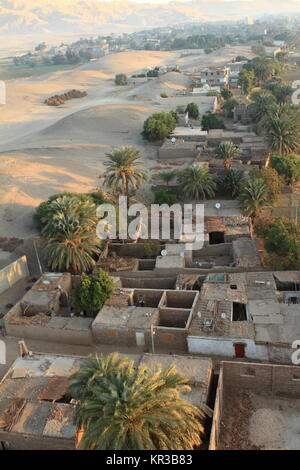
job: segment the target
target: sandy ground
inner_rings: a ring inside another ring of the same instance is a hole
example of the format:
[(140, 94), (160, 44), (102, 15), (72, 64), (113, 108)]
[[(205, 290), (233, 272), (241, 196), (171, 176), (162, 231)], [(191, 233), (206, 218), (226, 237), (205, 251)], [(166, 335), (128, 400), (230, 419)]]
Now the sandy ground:
[[(7, 91), (7, 105), (1, 106), (0, 123), (0, 236), (17, 237), (29, 237), (35, 233), (31, 217), (35, 207), (53, 193), (65, 190), (69, 191), (86, 192), (102, 185), (99, 176), (103, 170), (102, 163), (106, 154), (112, 147), (122, 145), (133, 145), (138, 147), (148, 168), (154, 168), (158, 147), (143, 142), (141, 135), (143, 122), (151, 113), (165, 109), (164, 99), (159, 96), (162, 91), (166, 91), (169, 96), (175, 95), (176, 91), (189, 86), (189, 78), (182, 74), (170, 73), (144, 84), (131, 84), (125, 87), (115, 87), (114, 76), (118, 73), (125, 73), (129, 76), (142, 70), (147, 66), (152, 67), (168, 64), (178, 64), (183, 70), (190, 71), (213, 64), (224, 64), (237, 55), (249, 54), (249, 49), (242, 47), (235, 47), (221, 50), (209, 55), (199, 51), (154, 52), (150, 51), (136, 51), (113, 54), (71, 70), (57, 72), (39, 77), (11, 80), (6, 83)], [(87, 91), (88, 96), (82, 99), (68, 101), (64, 106), (57, 108), (44, 105), (44, 99), (54, 94), (59, 94), (74, 88)]]

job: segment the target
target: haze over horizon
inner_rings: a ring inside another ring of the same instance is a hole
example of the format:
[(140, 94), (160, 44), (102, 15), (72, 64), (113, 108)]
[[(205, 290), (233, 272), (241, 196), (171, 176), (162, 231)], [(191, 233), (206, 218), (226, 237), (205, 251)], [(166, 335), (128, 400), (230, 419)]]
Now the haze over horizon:
[(288, 11), (281, 0), (219, 0), (103, 0), (0, 0), (0, 34), (57, 34), (61, 33), (72, 34), (92, 34), (115, 31), (129, 32), (133, 30), (192, 22), (207, 22), (225, 20), (239, 20), (249, 15), (257, 17), (267, 14), (291, 14), (300, 13), (300, 0), (289, 0), (288, 5)]

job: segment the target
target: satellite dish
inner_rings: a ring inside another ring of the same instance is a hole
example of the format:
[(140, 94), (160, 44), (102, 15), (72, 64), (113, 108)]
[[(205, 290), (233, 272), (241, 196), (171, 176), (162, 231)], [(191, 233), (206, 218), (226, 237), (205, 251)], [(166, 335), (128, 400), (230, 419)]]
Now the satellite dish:
[(167, 256), (168, 253), (167, 250), (166, 251), (165, 249), (161, 251), (161, 255), (164, 257)]
[(215, 204), (215, 208), (218, 209), (222, 208), (221, 207), (221, 205), (219, 202)]
[(172, 143), (174, 144), (176, 142), (176, 138), (173, 137), (171, 140)]

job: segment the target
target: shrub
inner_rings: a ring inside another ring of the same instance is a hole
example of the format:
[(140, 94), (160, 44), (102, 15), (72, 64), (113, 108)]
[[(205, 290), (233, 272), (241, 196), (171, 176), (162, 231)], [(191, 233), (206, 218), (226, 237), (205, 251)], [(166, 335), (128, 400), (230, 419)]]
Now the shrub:
[(272, 155), (270, 162), (270, 166), (277, 171), (279, 175), (283, 178), (286, 184), (290, 184), (292, 185), (296, 182), (300, 181), (300, 158), (295, 155), (291, 154), (286, 156), (276, 155)]
[(80, 282), (73, 292), (73, 304), (75, 309), (79, 311), (83, 311), (94, 316), (102, 308), (104, 304), (112, 295), (114, 291), (114, 284), (112, 279), (104, 270), (100, 269), (97, 273), (92, 275), (82, 274)]
[(154, 203), (157, 204), (161, 205), (162, 204), (172, 205), (176, 203), (177, 201), (176, 197), (168, 191), (163, 189), (161, 189), (154, 193), (155, 198), (154, 199)]
[(185, 112), (189, 114), (189, 117), (193, 119), (198, 119), (199, 117), (199, 106), (195, 103), (189, 103), (186, 108)]
[(117, 74), (115, 77), (115, 84), (118, 86), (123, 86), (128, 84), (128, 82), (126, 74), (120, 73), (122, 74)]
[(225, 126), (223, 121), (217, 118), (215, 114), (211, 113), (203, 115), (201, 123), (202, 129), (208, 131), (211, 129), (225, 129)]
[(161, 98), (167, 98), (168, 96), (166, 92), (162, 92), (160, 95)]
[(155, 258), (159, 255), (161, 250), (161, 246), (159, 240), (155, 240), (147, 239), (149, 240), (145, 240), (141, 243), (143, 244), (143, 249), (145, 257), (150, 258)]
[(255, 178), (262, 179), (268, 188), (268, 197), (273, 203), (277, 199), (282, 190), (283, 184), (283, 180), (276, 170), (272, 168), (268, 167), (269, 168), (256, 168), (250, 171), (250, 177)]
[(232, 97), (233, 95), (232, 91), (227, 87), (224, 87), (221, 92), (221, 95), (224, 100), (226, 100)]

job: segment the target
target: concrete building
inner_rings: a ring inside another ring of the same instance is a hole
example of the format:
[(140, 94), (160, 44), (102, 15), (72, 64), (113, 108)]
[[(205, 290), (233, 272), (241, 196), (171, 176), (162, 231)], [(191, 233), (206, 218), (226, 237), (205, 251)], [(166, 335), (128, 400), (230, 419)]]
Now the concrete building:
[[(74, 422), (75, 405), (67, 391), (70, 375), (77, 371), (86, 358), (82, 357), (50, 354), (33, 353), (16, 359), (0, 383), (0, 448), (15, 450), (74, 450), (78, 441), (76, 428)], [(126, 355), (129, 359), (134, 361), (137, 366), (140, 364), (152, 368), (160, 366), (164, 369), (174, 365), (177, 372), (187, 378), (191, 391), (182, 393), (182, 397), (210, 414), (210, 410), (207, 405), (209, 399), (213, 372), (212, 362), (210, 359), (185, 356), (143, 354), (145, 355)]]
[(193, 353), (210, 354), (264, 360), (280, 363), (290, 363), (293, 350), (292, 343), (300, 337), (300, 328), (297, 322), (300, 310), (300, 272), (242, 272), (238, 273), (208, 274), (201, 289), (199, 312), (193, 317), (190, 328), (191, 334), (187, 337), (189, 352)]
[(131, 347), (139, 347), (154, 352), (155, 347), (171, 349), (178, 351), (187, 351), (186, 340), (192, 318), (195, 311), (199, 295), (199, 291), (182, 291), (151, 289), (117, 289), (112, 298), (107, 301), (96, 317), (92, 325), (92, 332), (95, 343), (101, 344), (120, 345)]
[(299, 450), (300, 446), (299, 424), (300, 416), (300, 367), (289, 365), (260, 364), (240, 362), (222, 362), (218, 384), (210, 442), (209, 450)]
[(212, 86), (225, 86), (228, 84), (229, 78), (229, 71), (230, 71), (228, 67), (211, 67), (203, 69), (202, 69), (199, 74), (200, 78), (200, 82), (203, 84), (208, 84)]
[[(166, 140), (158, 150), (158, 154), (159, 160), (174, 159), (183, 159), (188, 158), (194, 160), (198, 155), (200, 151), (199, 146), (199, 141), (190, 141), (189, 139), (192, 135), (196, 135), (198, 139), (202, 138), (202, 132), (204, 131), (194, 132), (199, 130), (187, 128), (178, 128), (175, 130), (176, 140), (172, 139)], [(183, 138), (178, 138), (179, 134), (183, 135)]]
[(234, 121), (235, 123), (239, 122), (243, 124), (249, 124), (252, 120), (252, 116), (253, 114), (250, 107), (245, 105), (239, 105), (234, 108)]
[(176, 127), (172, 134), (172, 137), (183, 140), (187, 141), (200, 142), (205, 142), (207, 138), (208, 134), (207, 131), (203, 131), (201, 127), (190, 127), (186, 126), (188, 127)]
[(161, 104), (168, 112), (171, 109), (175, 109), (179, 107), (185, 109), (188, 104), (192, 102), (196, 103), (199, 108), (199, 112), (201, 116), (207, 113), (215, 113), (218, 108), (218, 100), (216, 96), (192, 96), (188, 94), (180, 94), (182, 95), (170, 96), (167, 98), (162, 99)]
[(221, 87), (219, 86), (210, 86), (210, 85), (206, 83), (201, 87), (197, 87), (192, 89), (191, 96), (206, 96), (209, 94), (207, 93), (214, 92), (220, 94), (221, 92)]
[(230, 70), (230, 72), (240, 72), (243, 68), (247, 61), (241, 61), (239, 62), (231, 62), (227, 64), (227, 66)]

